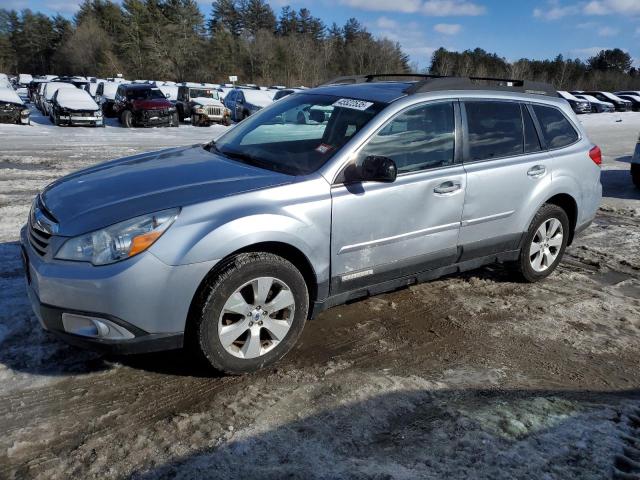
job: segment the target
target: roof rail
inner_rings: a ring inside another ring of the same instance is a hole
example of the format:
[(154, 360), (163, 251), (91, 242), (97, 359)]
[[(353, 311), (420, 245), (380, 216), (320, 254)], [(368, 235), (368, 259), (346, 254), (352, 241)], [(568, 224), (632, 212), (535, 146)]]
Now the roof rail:
[(519, 79), (510, 79), (490, 77), (441, 77), (439, 78), (426, 79), (412, 85), (405, 90), (405, 94), (410, 94), (434, 91), (449, 90), (496, 90), (543, 95), (558, 96), (555, 88), (549, 83), (531, 81)]
[(322, 84), (319, 86), (353, 84), (373, 82), (377, 79), (388, 80), (392, 78), (417, 78), (421, 79), (408, 87), (403, 91), (408, 95), (432, 91), (453, 90), (496, 90), (544, 95), (557, 96), (555, 88), (549, 83), (529, 81), (527, 80), (477, 76), (465, 77), (444, 76), (425, 74), (382, 74), (358, 75), (338, 77)]
[(377, 79), (406, 78), (421, 78), (425, 79), (436, 78), (442, 78), (438, 75), (422, 74), (413, 74), (402, 73), (398, 74), (379, 74), (357, 75), (343, 76), (334, 78), (317, 86), (319, 86), (353, 84), (364, 83), (370, 83)]

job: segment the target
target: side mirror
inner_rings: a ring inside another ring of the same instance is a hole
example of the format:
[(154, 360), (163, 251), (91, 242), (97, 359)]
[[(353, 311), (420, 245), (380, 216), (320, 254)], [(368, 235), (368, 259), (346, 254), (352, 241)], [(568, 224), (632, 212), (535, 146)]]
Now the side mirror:
[(385, 182), (389, 183), (394, 182), (397, 176), (397, 168), (395, 162), (390, 158), (382, 156), (367, 156), (357, 168), (358, 177), (364, 181), (368, 181)]

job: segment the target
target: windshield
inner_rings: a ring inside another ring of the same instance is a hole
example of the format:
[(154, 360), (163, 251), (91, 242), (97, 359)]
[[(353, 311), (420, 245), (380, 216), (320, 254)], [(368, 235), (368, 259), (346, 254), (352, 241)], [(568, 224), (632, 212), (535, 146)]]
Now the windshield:
[(218, 99), (218, 93), (216, 90), (210, 89), (190, 89), (190, 98), (203, 98)]
[(133, 89), (131, 90), (127, 90), (126, 97), (131, 100), (136, 100), (159, 99), (166, 99), (166, 96), (158, 89)]
[(323, 165), (334, 155), (383, 108), (385, 104), (358, 100), (346, 99), (338, 96), (307, 94), (294, 94), (286, 97), (246, 119), (214, 143), (210, 144), (209, 148), (233, 159), (267, 169), (293, 175), (304, 175), (314, 172)]

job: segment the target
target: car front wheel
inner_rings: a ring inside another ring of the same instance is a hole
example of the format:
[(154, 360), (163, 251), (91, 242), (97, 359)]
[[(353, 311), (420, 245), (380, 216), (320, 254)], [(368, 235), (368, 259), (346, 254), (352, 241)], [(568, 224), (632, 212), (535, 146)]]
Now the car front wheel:
[(123, 127), (128, 128), (132, 128), (133, 126), (133, 116), (131, 111), (129, 110), (124, 110), (121, 115), (121, 123)]
[(557, 267), (564, 253), (567, 243), (570, 230), (568, 217), (565, 211), (557, 205), (545, 204), (538, 212), (532, 221), (524, 240), (517, 267), (522, 278), (529, 282), (535, 282), (543, 279), (550, 275)]
[(241, 254), (230, 260), (204, 290), (192, 329), (193, 341), (197, 349), (211, 366), (220, 371), (231, 374), (240, 374), (252, 372), (274, 363), (281, 358), (294, 346), (302, 331), (307, 318), (309, 303), (307, 287), (303, 277), (293, 264), (279, 256), (269, 253), (260, 252)]

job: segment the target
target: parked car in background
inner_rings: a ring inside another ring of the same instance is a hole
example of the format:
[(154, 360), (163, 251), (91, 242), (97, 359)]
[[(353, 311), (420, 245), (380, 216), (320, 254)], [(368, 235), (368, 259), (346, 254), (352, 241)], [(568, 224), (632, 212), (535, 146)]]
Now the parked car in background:
[(571, 92), (576, 98), (585, 100), (590, 103), (592, 113), (614, 112), (615, 108), (613, 104), (608, 102), (605, 102), (593, 96), (575, 92)]
[(50, 110), (52, 98), (56, 91), (60, 89), (77, 89), (72, 83), (51, 81), (46, 84), (44, 88), (43, 97), (41, 101), (42, 107), (42, 113), (47, 116), (50, 116), (51, 110)]
[(101, 108), (104, 116), (108, 118), (116, 117), (117, 115), (114, 111), (115, 96), (120, 83), (109, 81), (103, 81), (98, 83), (96, 91), (95, 100)]
[(35, 93), (33, 102), (39, 111), (44, 112), (44, 96), (45, 88), (49, 81), (41, 82), (38, 86)]
[(572, 94), (567, 91), (557, 91), (558, 95), (568, 101), (572, 108), (575, 113), (580, 114), (591, 113), (591, 107), (590, 103), (586, 100), (577, 98)]
[(156, 84), (157, 88), (159, 88), (165, 96), (169, 101), (175, 104), (177, 98), (178, 92), (178, 87), (175, 83), (171, 82), (165, 82), (161, 84)]
[(97, 94), (98, 86), (105, 80), (99, 79), (94, 79), (85, 85), (84, 89), (91, 95), (91, 97), (95, 99)]
[(636, 145), (634, 154), (632, 158), (630, 171), (633, 183), (638, 188), (640, 188), (640, 134)]
[(85, 89), (90, 82), (85, 77), (79, 76), (58, 76), (51, 80), (53, 82), (58, 82), (73, 84), (76, 88)]
[(602, 101), (610, 103), (614, 105), (616, 111), (621, 112), (629, 111), (632, 109), (632, 105), (630, 101), (624, 100), (617, 96), (612, 93), (604, 91), (585, 91), (584, 94), (590, 95)]
[(225, 98), (224, 105), (230, 110), (232, 120), (239, 122), (267, 106), (273, 103), (273, 93), (257, 89), (249, 88), (237, 88), (230, 91)]
[(98, 105), (87, 91), (79, 88), (71, 89), (58, 89), (53, 96), (51, 101), (50, 118), (54, 125), (83, 126), (104, 127), (104, 120), (102, 111)]
[(632, 110), (638, 112), (636, 111), (640, 111), (640, 95), (636, 94), (620, 94), (619, 97), (624, 100), (630, 101), (632, 105)]
[(206, 126), (212, 123), (220, 123), (228, 126), (231, 122), (229, 109), (225, 107), (219, 97), (219, 93), (215, 85), (206, 86), (195, 84), (187, 84), (179, 87), (176, 102), (176, 107), (180, 121), (185, 121), (186, 118), (190, 118), (192, 125)]
[(33, 76), (30, 74), (19, 74), (17, 80), (17, 86), (20, 87), (27, 87), (28, 84), (33, 80)]
[(179, 120), (176, 108), (154, 84), (138, 83), (140, 84), (120, 84), (117, 89), (113, 108), (114, 114), (118, 116), (123, 127), (127, 128), (136, 127), (169, 126), (179, 127)]
[(10, 123), (28, 125), (30, 124), (30, 111), (23, 101), (12, 87), (4, 87), (0, 86), (0, 123)]
[(618, 96), (623, 95), (631, 95), (640, 96), (640, 91), (630, 91), (626, 90), (628, 91), (618, 91), (613, 93)]

